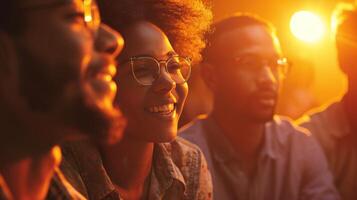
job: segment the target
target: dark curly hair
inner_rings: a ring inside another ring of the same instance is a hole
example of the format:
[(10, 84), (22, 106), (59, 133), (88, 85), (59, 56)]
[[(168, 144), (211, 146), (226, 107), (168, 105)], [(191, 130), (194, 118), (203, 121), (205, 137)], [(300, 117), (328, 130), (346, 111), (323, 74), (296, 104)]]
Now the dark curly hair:
[(181, 55), (188, 56), (195, 62), (200, 61), (201, 57), (200, 52), (205, 46), (204, 36), (209, 29), (212, 18), (212, 13), (207, 3), (200, 0), (105, 0), (98, 2), (103, 22), (115, 29), (120, 31), (136, 22), (145, 20), (154, 24), (160, 28), (168, 37), (175, 50)]

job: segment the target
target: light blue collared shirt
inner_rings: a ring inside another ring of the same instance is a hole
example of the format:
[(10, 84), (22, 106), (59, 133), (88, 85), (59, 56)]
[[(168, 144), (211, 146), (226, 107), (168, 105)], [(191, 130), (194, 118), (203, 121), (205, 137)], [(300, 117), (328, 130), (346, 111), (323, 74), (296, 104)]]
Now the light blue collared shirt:
[(295, 126), (287, 120), (276, 116), (272, 121), (266, 124), (264, 142), (264, 144), (258, 158), (258, 162), (256, 172), (254, 178), (250, 179), (241, 169), (240, 161), (231, 144), (225, 137), (222, 131), (212, 118), (200, 119), (196, 121), (190, 126), (181, 130), (181, 136), (199, 146), (203, 152), (207, 160), (208, 166), (212, 176), (214, 200), (237, 200), (235, 199), (247, 200), (336, 200), (340, 198), (333, 184), (331, 173), (328, 169), (326, 160), (321, 148), (314, 139), (304, 130)]

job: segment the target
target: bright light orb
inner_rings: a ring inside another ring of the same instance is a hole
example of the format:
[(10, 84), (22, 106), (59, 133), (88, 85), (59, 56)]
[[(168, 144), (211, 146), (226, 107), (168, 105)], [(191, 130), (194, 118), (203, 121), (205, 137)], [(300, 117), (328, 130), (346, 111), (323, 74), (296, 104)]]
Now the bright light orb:
[(290, 26), (291, 31), (295, 37), (305, 42), (312, 43), (316, 42), (320, 40), (321, 40), (325, 33), (326, 29), (325, 25), (319, 16), (311, 12), (307, 11), (300, 11), (298, 12), (297, 12), (291, 17)]

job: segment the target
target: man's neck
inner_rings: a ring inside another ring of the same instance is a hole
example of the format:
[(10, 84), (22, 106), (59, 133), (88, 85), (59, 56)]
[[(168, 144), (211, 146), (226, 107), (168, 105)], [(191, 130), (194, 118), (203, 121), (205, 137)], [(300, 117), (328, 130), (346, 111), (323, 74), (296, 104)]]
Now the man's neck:
[(134, 139), (127, 138), (123, 138), (121, 142), (115, 145), (109, 146), (101, 147), (101, 151), (104, 165), (112, 181), (116, 184), (117, 188), (121, 194), (125, 199), (140, 199), (144, 195), (144, 191), (145, 181), (149, 176), (152, 165), (153, 154), (154, 148), (154, 143), (150, 143), (143, 141), (138, 141)]
[(0, 169), (0, 172), (3, 177), (7, 187), (13, 199), (26, 200), (45, 199), (48, 191), (53, 174), (55, 170), (59, 165), (61, 160), (61, 151), (59, 146), (55, 146), (50, 150), (40, 155), (25, 158), (21, 160), (3, 165)]
[(255, 165), (264, 140), (265, 124), (266, 123), (262, 122), (250, 121), (239, 117), (229, 116), (225, 113), (213, 111), (212, 116), (216, 122), (223, 131), (223, 133), (233, 147), (242, 163), (243, 170), (249, 175), (252, 175), (256, 166)]

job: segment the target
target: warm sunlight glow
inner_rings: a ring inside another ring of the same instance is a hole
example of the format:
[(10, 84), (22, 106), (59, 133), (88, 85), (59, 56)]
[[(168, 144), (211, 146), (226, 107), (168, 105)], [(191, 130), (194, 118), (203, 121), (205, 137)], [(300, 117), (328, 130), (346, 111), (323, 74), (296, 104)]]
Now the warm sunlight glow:
[(308, 11), (299, 11), (294, 14), (291, 18), (290, 24), (290, 28), (294, 36), (303, 41), (311, 43), (321, 40), (325, 33), (326, 29), (325, 25), (321, 19), (320, 17), (313, 13)]

